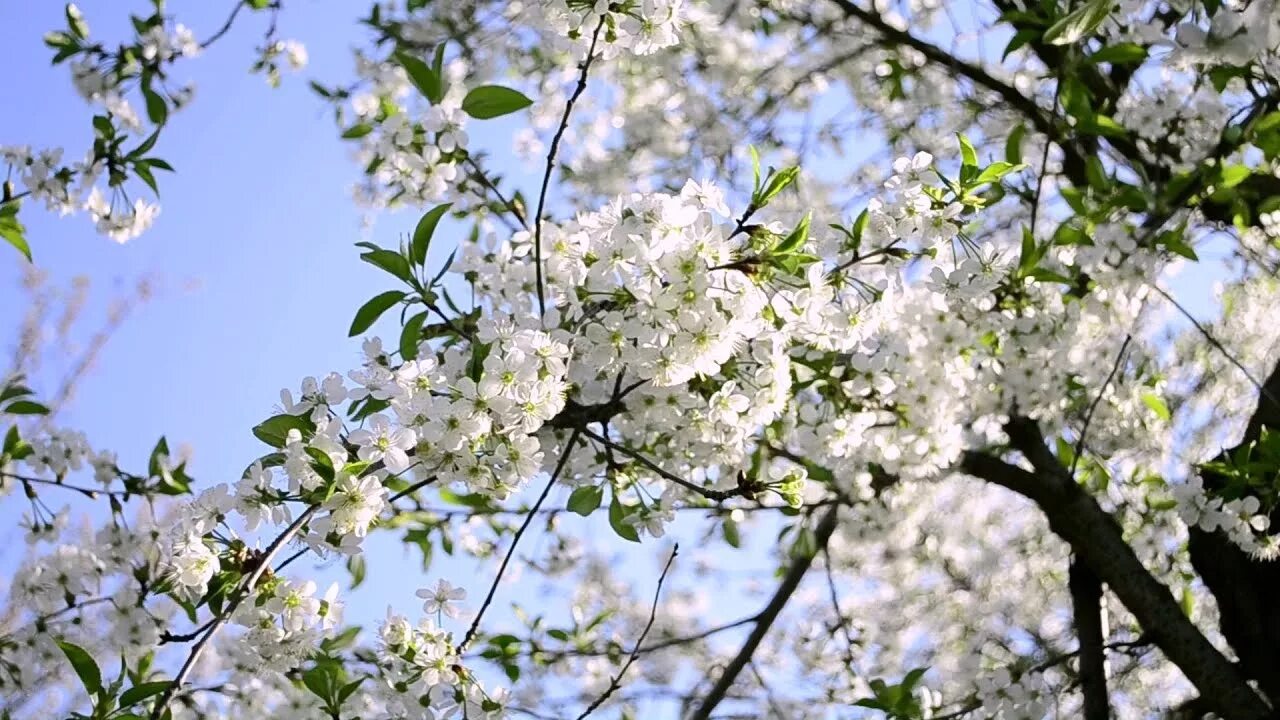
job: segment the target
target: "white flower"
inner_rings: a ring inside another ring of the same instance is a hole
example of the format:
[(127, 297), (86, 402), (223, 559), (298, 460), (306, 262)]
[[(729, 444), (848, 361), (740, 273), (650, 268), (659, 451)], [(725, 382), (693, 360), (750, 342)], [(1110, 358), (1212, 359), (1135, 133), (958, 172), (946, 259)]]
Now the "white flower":
[(454, 586), (444, 579), (440, 579), (434, 589), (423, 588), (416, 591), (417, 597), (425, 599), (423, 608), (426, 613), (432, 614), (441, 613), (448, 618), (457, 618), (460, 612), (458, 605), (466, 596), (466, 590)]
[(406, 451), (412, 449), (417, 441), (413, 430), (401, 427), (393, 429), (387, 415), (375, 414), (368, 419), (368, 428), (351, 432), (347, 440), (359, 446), (358, 457), (362, 460), (372, 463), (382, 461), (387, 469), (393, 473), (399, 473), (409, 468), (411, 462)]

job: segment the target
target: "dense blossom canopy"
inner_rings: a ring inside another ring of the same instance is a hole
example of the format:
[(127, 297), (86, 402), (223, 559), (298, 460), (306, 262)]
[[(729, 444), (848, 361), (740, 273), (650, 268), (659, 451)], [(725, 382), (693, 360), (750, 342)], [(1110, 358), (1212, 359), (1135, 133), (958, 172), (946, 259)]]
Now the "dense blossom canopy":
[[(191, 718), (809, 718), (1273, 717), (1280, 704), (1280, 526), (1280, 73), (1280, 11), (1275, 0), (760, 1), (411, 0), (372, 4), (351, 83), (312, 82), (357, 158), (355, 200), (371, 210), (409, 205), (425, 215), (399, 248), (362, 242), (360, 258), (386, 272), (387, 289), (355, 312), (352, 337), (399, 308), (399, 336), (363, 339), (363, 364), (305, 378), (253, 432), (269, 447), (236, 480), (197, 482), (161, 440), (146, 467), (130, 471), (76, 430), (59, 427), (18, 366), (0, 385), (0, 491), (28, 504), (29, 556), (9, 584), (0, 642), (0, 717)], [(94, 142), (87, 151), (4, 145), (0, 236), (38, 264), (43, 239), (27, 238), (20, 218), (38, 210), (88, 215), (104, 235), (124, 243), (155, 223), (158, 157), (194, 90), (174, 79), (235, 24), (263, 15), (268, 28), (253, 67), (274, 84), (307, 62), (303, 45), (276, 37), (296, 8), (282, 0), (229, 0), (231, 18), (204, 40), (157, 0), (127, 38), (99, 41), (75, 5), (45, 41), (93, 111)], [(364, 580), (363, 543), (373, 533), (402, 533), (406, 544), (493, 559), (488, 596), (466, 595), (461, 577), (423, 580), (422, 612), (361, 630), (343, 618), (345, 588), (308, 579), (303, 556), (345, 562), (356, 586)], [(504, 626), (485, 616), (516, 585), (553, 587), (557, 603)], [(658, 560), (662, 574), (639, 579), (609, 563), (611, 544), (590, 538), (602, 527)], [(1194, 263), (1216, 281), (1212, 316), (1187, 311), (1180, 273)], [(506, 147), (480, 149), (468, 134), (479, 123), (515, 112), (528, 119)], [(487, 168), (499, 153), (545, 168), (541, 186), (517, 188)], [(445, 215), (474, 228), (442, 267), (426, 260)], [(771, 557), (777, 577), (733, 575), (740, 554)], [(526, 563), (516, 546), (534, 523), (553, 539)], [(68, 520), (92, 504), (109, 504), (110, 521), (95, 529)], [(761, 608), (745, 618), (724, 616), (731, 606)]]

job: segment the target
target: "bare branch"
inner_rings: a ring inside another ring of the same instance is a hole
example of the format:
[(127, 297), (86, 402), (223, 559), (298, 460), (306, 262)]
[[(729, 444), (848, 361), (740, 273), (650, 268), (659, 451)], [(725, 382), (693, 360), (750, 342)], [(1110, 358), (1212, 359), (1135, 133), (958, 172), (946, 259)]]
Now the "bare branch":
[(474, 620), (456, 649), (456, 654), (461, 655), (476, 636), (485, 613), (492, 602), (502, 578), (517, 549), (519, 542), (564, 469), (580, 434), (580, 430), (573, 430), (555, 468), (542, 492), (518, 529), (481, 606)]
[(673, 548), (658, 580), (648, 621), (636, 642), (628, 658), (618, 672), (612, 679), (606, 691), (590, 705), (578, 716), (577, 720), (583, 720), (606, 701), (615, 692), (621, 687), (621, 680), (642, 652), (641, 645), (655, 622), (657, 609), (663, 584), (672, 565), (678, 553), (678, 543)]
[[(761, 642), (803, 579), (813, 562), (815, 555), (810, 554), (794, 559), (773, 597), (759, 615), (751, 633), (737, 654), (721, 673), (716, 683), (693, 713), (689, 715), (688, 720), (709, 720), (713, 711), (725, 698), (738, 676), (750, 661)], [(819, 522), (815, 532), (816, 547), (820, 550), (826, 547), (837, 524), (839, 505), (834, 505), (828, 509)]]

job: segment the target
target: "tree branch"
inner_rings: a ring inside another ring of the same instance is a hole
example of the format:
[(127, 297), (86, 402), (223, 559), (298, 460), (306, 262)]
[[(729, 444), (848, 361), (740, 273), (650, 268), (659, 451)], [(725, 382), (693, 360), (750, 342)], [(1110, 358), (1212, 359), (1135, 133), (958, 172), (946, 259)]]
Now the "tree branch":
[(678, 553), (678, 543), (673, 548), (658, 580), (648, 620), (625, 663), (611, 680), (610, 684), (604, 693), (590, 705), (578, 716), (577, 720), (583, 720), (599, 707), (615, 692), (620, 688), (622, 679), (642, 652), (642, 644), (655, 622), (657, 609), (663, 585), (669, 571)]
[(1083, 716), (1085, 720), (1108, 720), (1110, 716), (1107, 685), (1105, 670), (1104, 635), (1101, 612), (1102, 586), (1096, 575), (1077, 558), (1070, 562), (1068, 586), (1072, 601), (1074, 622), (1079, 644), (1079, 676), (1083, 697)]
[(1167, 587), (1149, 572), (1123, 538), (1120, 525), (1074, 482), (1045, 445), (1036, 424), (1024, 418), (1015, 418), (1007, 428), (1014, 446), (1029, 459), (1039, 474), (1034, 474), (989, 455), (971, 451), (964, 454), (960, 469), (969, 474), (1007, 488), (1034, 501), (1045, 514), (1053, 531), (1071, 545), (1078, 557), (1113, 591), (1138, 620), (1145, 633), (1207, 698), (1211, 698), (1218, 713), (1228, 720), (1265, 720), (1273, 715), (1263, 700), (1252, 690), (1234, 665), (1225, 658), (1187, 618)]
[(540, 315), (545, 315), (544, 279), (542, 265), (542, 253), (541, 246), (543, 215), (547, 194), (560, 143), (567, 129), (571, 113), (575, 103), (586, 89), (588, 73), (594, 58), (594, 51), (601, 31), (604, 26), (607, 15), (602, 15), (594, 31), (585, 57), (581, 63), (577, 85), (567, 101), (559, 126), (552, 139), (547, 158), (537, 206), (534, 218), (534, 242), (536, 286)]
[(522, 536), (529, 526), (565, 467), (581, 431), (575, 430), (571, 434), (558, 462), (547, 483), (534, 505), (517, 531), (481, 606), (468, 630), (456, 648), (456, 654), (462, 655), (470, 643), (476, 636), (485, 613), (492, 602), (505, 571), (514, 555)]
[[(722, 702), (738, 676), (750, 661), (761, 642), (810, 568), (817, 553), (794, 559), (772, 598), (756, 619), (755, 626), (739, 651), (722, 672), (716, 683), (698, 707), (688, 716), (688, 720), (709, 720), (713, 711)], [(826, 547), (837, 524), (839, 505), (834, 505), (828, 509), (819, 522), (815, 531), (816, 549), (821, 550)]]

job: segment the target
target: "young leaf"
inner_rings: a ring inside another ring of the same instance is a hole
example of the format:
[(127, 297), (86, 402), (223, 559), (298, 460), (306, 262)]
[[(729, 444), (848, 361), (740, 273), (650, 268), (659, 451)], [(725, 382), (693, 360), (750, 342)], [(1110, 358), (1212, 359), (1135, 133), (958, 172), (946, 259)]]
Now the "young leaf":
[(25, 237), (25, 228), (17, 218), (18, 203), (14, 201), (0, 206), (0, 236), (15, 248), (31, 263), (32, 257), (30, 247)]
[(1049, 27), (1042, 38), (1044, 42), (1054, 45), (1066, 45), (1074, 43), (1096, 31), (1109, 15), (1113, 0), (1090, 0), (1088, 3), (1071, 12)]
[(778, 255), (786, 255), (794, 252), (800, 249), (808, 239), (811, 217), (811, 212), (806, 214), (794, 230), (774, 249), (773, 254)]
[(1021, 145), (1027, 131), (1025, 125), (1019, 123), (1011, 132), (1006, 142), (1005, 150), (1006, 160), (1009, 163), (1015, 165), (1021, 164), (1022, 160), (1022, 154)]
[(635, 526), (625, 521), (630, 513), (620, 502), (615, 494), (610, 503), (608, 514), (610, 526), (619, 537), (634, 542), (640, 542), (639, 536)]
[(48, 413), (49, 409), (45, 405), (29, 400), (18, 400), (5, 407), (2, 412), (7, 414), (16, 415), (43, 415)]
[(357, 312), (349, 331), (349, 337), (353, 337), (368, 330), (385, 311), (401, 301), (405, 297), (405, 293), (397, 290), (393, 290), (379, 294), (365, 303)]
[(443, 95), (441, 77), (423, 61), (404, 52), (398, 50), (394, 55), (395, 60), (404, 68), (414, 86), (432, 103), (438, 103)]
[(973, 181), (974, 186), (983, 184), (997, 182), (1010, 173), (1021, 169), (1022, 166), (1002, 161), (997, 161), (983, 170)]
[(422, 335), (422, 328), (427, 318), (427, 312), (423, 311), (412, 316), (404, 325), (399, 342), (399, 348), (403, 361), (407, 362), (416, 359)]
[(1133, 43), (1122, 42), (1102, 48), (1087, 58), (1088, 63), (1110, 63), (1118, 65), (1131, 64), (1139, 64), (1146, 60), (1148, 53), (1147, 47)]
[(289, 431), (293, 429), (299, 429), (305, 437), (309, 432), (314, 432), (315, 426), (309, 419), (301, 416), (283, 414), (272, 417), (256, 426), (252, 430), (253, 434), (268, 445), (279, 448), (284, 446)]
[(739, 529), (737, 522), (730, 518), (725, 520), (722, 526), (722, 530), (724, 539), (731, 547), (737, 548), (741, 548), (741, 541)]
[(962, 160), (962, 165), (976, 168), (978, 162), (975, 148), (971, 143), (964, 135), (957, 133), (957, 137), (960, 145)]
[(360, 255), (361, 259), (409, 283), (413, 283), (413, 274), (408, 261), (405, 257), (394, 251), (383, 249), (375, 249)]
[(416, 264), (421, 266), (425, 264), (427, 254), (432, 237), (441, 218), (451, 208), (451, 202), (436, 207), (429, 211), (420, 219), (415, 228), (412, 241), (412, 261)]
[(753, 204), (758, 208), (764, 207), (774, 198), (798, 179), (800, 168), (796, 166), (792, 166), (783, 169), (765, 179), (765, 187), (753, 198)]
[(120, 707), (126, 708), (134, 705), (146, 699), (159, 694), (169, 687), (172, 681), (155, 681), (135, 685), (123, 693), (120, 697)]
[(340, 136), (344, 139), (358, 139), (369, 135), (373, 130), (373, 125), (366, 123), (358, 123), (345, 130)]
[(1144, 392), (1140, 397), (1144, 404), (1156, 414), (1161, 419), (1167, 422), (1171, 419), (1171, 412), (1163, 399), (1153, 392)]
[(568, 509), (582, 516), (588, 516), (601, 505), (603, 498), (603, 488), (599, 486), (589, 485), (576, 488), (571, 494), (567, 503)]
[(90, 695), (96, 695), (102, 688), (100, 670), (93, 658), (86, 650), (72, 643), (56, 640), (57, 644), (67, 657), (83, 685)]
[(486, 85), (477, 87), (468, 92), (463, 101), (462, 110), (475, 119), (489, 119), (509, 114), (520, 110), (532, 104), (531, 100), (518, 91), (505, 87), (493, 85)]

